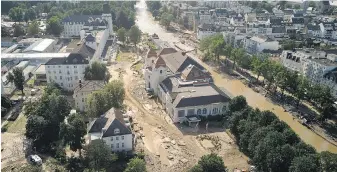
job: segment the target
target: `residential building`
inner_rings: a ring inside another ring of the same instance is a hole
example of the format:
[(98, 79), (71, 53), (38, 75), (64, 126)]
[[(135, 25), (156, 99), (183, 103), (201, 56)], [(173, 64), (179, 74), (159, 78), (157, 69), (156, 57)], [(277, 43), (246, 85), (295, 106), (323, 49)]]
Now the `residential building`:
[(320, 25), (312, 24), (308, 24), (307, 27), (307, 33), (309, 37), (320, 37), (321, 35)]
[(243, 46), (243, 41), (246, 37), (246, 34), (244, 34), (233, 32), (223, 32), (223, 34), (225, 42), (231, 45), (233, 46), (231, 47), (238, 48)]
[(286, 67), (291, 70), (296, 71), (305, 76), (311, 81), (315, 83), (319, 83), (331, 87), (333, 95), (337, 98), (337, 86), (335, 78), (335, 73), (337, 66), (337, 54), (329, 54), (328, 52), (320, 51), (295, 51), (297, 52), (289, 51), (283, 51), (281, 56), (282, 64)]
[(75, 87), (73, 97), (75, 101), (75, 108), (81, 111), (85, 111), (86, 110), (88, 106), (87, 103), (87, 99), (90, 94), (95, 91), (103, 89), (105, 84), (104, 85), (104, 81), (94, 80), (87, 80), (85, 81), (79, 80), (79, 82), (77, 86)]
[(63, 26), (64, 24), (64, 29), (63, 34), (62, 32), (63, 37), (79, 37), (80, 35), (80, 31), (84, 29), (85, 30), (95, 30), (100, 29), (105, 30), (103, 29), (108, 29), (109, 35), (113, 35), (113, 28), (111, 12), (109, 9), (110, 8), (108, 4), (104, 4), (103, 7), (103, 14), (101, 15), (74, 15), (65, 17), (62, 21)]
[(266, 21), (262, 21), (250, 22), (246, 23), (246, 33), (249, 34), (259, 34), (270, 35), (272, 32), (272, 28), (270, 24), (270, 20), (269, 19)]
[(330, 39), (330, 38), (335, 39), (337, 39), (337, 22), (323, 22), (319, 24), (321, 32), (321, 38)]
[(271, 39), (267, 37), (263, 36), (259, 35), (261, 36), (255, 36), (251, 37), (247, 36), (244, 40), (244, 47), (247, 52), (253, 54), (261, 52), (264, 50), (278, 50), (279, 48), (279, 42)]
[(90, 142), (94, 140), (101, 139), (105, 142), (105, 144), (109, 146), (113, 152), (121, 152), (123, 151), (128, 152), (133, 150), (134, 141), (134, 137), (131, 130), (129, 119), (127, 115), (122, 113), (121, 110), (112, 108), (100, 117), (91, 122), (90, 123), (88, 129), (89, 140)]
[[(166, 111), (172, 119), (174, 123), (186, 121), (193, 122), (198, 122), (198, 116), (219, 115), (224, 115), (227, 111), (227, 106), (230, 98), (214, 85), (213, 84), (213, 80), (209, 73), (197, 62), (183, 52), (180, 52), (172, 48), (165, 48), (157, 52), (153, 50), (149, 50), (145, 59), (144, 72), (144, 77), (147, 90), (153, 90), (154, 94), (157, 95)], [(194, 121), (190, 118), (195, 117)]]
[(197, 39), (201, 40), (202, 39), (209, 36), (216, 34), (217, 32), (216, 33), (216, 28), (214, 24), (207, 24), (205, 23), (199, 26), (198, 27), (197, 35)]
[(51, 59), (45, 64), (46, 68), (47, 82), (50, 83), (55, 83), (57, 84), (64, 89), (68, 91), (73, 91), (79, 81), (84, 79), (84, 73), (85, 69), (89, 64), (89, 63), (88, 59), (83, 56), (82, 54), (76, 53), (70, 53), (67, 57), (63, 58), (53, 58)]

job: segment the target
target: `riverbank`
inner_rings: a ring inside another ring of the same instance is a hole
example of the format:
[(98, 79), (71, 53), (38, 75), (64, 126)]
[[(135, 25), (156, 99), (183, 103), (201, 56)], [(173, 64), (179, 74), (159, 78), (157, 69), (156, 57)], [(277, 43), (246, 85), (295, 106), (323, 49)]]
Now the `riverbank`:
[[(214, 79), (216, 85), (228, 91), (234, 96), (242, 95), (245, 96), (249, 105), (255, 108), (258, 108), (262, 110), (269, 110), (273, 112), (277, 115), (279, 119), (287, 123), (302, 140), (308, 144), (312, 145), (318, 152), (325, 151), (329, 151), (337, 154), (337, 147), (327, 141), (317, 134), (293, 119), (292, 115), (288, 112), (284, 112), (284, 108), (271, 102), (265, 97), (246, 86), (239, 80), (231, 78), (231, 76), (221, 73), (217, 72), (217, 69), (205, 63), (200, 60), (197, 54), (193, 53), (188, 53), (188, 55), (192, 57), (207, 69), (212, 75)], [(156, 33), (160, 39), (169, 43), (173, 46), (176, 42), (180, 42), (179, 35), (169, 32), (164, 29), (156, 22), (153, 19), (147, 11), (144, 11), (144, 5), (143, 9), (137, 12), (137, 24), (142, 32), (151, 34)]]

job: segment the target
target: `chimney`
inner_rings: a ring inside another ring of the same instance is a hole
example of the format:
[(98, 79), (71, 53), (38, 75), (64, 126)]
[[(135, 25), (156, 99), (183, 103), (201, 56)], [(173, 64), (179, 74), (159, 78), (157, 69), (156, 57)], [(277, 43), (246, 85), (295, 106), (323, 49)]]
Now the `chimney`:
[(79, 81), (79, 87), (82, 88), (81, 78)]

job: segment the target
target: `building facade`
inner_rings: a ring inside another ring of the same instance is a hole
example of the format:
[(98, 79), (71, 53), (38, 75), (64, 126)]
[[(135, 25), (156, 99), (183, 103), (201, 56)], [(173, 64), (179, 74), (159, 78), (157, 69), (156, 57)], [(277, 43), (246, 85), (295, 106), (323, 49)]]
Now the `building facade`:
[(105, 114), (91, 122), (88, 129), (89, 139), (90, 142), (94, 140), (101, 139), (110, 147), (112, 152), (121, 152), (123, 151), (128, 152), (133, 150), (134, 141), (134, 137), (132, 133), (130, 125), (129, 118), (126, 114), (124, 114), (119, 110), (112, 108), (105, 113)]
[(75, 87), (73, 97), (75, 101), (75, 106), (77, 110), (83, 111), (87, 110), (88, 105), (87, 104), (87, 99), (90, 94), (95, 91), (103, 89), (105, 84), (104, 85), (104, 81), (94, 80), (85, 81), (79, 80), (79, 82), (77, 86)]
[(45, 64), (47, 80), (48, 83), (56, 83), (62, 88), (68, 91), (73, 91), (79, 81), (80, 80), (84, 80), (84, 74), (85, 68), (89, 65), (89, 61), (82, 54), (78, 53), (70, 53), (68, 57), (64, 58), (53, 58), (51, 59)]

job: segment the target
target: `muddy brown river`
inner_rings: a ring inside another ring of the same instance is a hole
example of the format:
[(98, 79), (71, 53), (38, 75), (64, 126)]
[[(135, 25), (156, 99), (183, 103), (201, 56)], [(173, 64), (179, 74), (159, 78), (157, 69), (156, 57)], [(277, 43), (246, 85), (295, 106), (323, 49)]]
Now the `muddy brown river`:
[[(259, 108), (262, 110), (269, 110), (273, 112), (277, 115), (279, 119), (287, 123), (300, 137), (303, 141), (313, 146), (318, 152), (325, 151), (329, 151), (337, 154), (337, 147), (332, 144), (301, 124), (296, 120), (293, 119), (292, 115), (287, 112), (284, 112), (283, 108), (270, 102), (263, 96), (255, 92), (251, 89), (245, 86), (241, 81), (237, 80), (230, 80), (225, 78), (218, 73), (214, 71), (211, 67), (201, 61), (197, 58), (193, 58), (200, 63), (207, 69), (211, 72), (217, 86), (224, 88), (234, 96), (241, 95), (245, 96), (250, 106)], [(137, 11), (136, 18), (136, 23), (142, 32), (151, 34), (156, 33), (161, 40), (169, 42), (172, 46), (175, 42), (179, 42), (179, 38), (172, 33), (170, 33), (163, 28), (156, 22), (148, 11), (146, 5), (145, 0), (142, 0), (137, 3), (136, 7)]]

